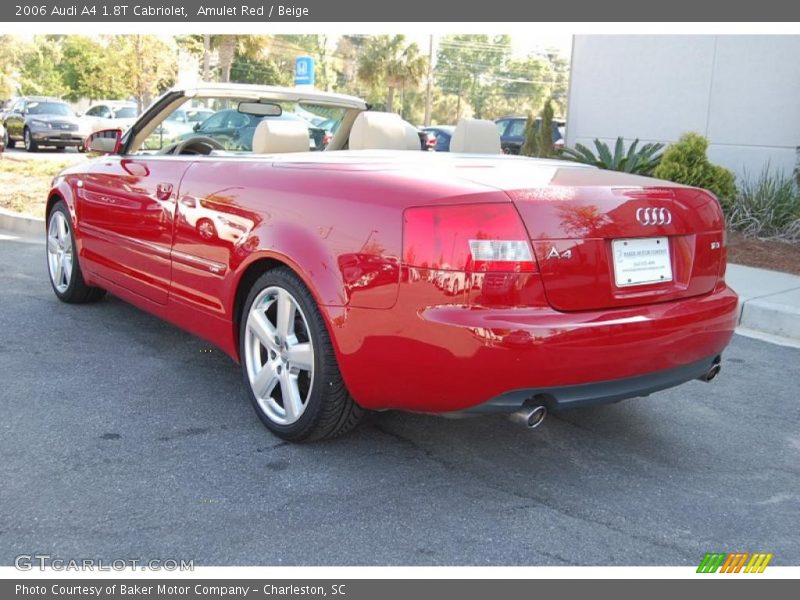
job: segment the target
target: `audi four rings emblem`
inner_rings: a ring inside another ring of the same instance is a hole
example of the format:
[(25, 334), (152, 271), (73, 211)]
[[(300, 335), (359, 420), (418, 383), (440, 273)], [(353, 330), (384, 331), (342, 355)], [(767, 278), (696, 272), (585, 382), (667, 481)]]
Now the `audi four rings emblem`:
[(647, 208), (638, 208), (636, 211), (636, 219), (640, 224), (645, 226), (654, 225), (669, 225), (672, 221), (672, 216), (670, 211), (666, 208), (655, 208), (649, 207)]

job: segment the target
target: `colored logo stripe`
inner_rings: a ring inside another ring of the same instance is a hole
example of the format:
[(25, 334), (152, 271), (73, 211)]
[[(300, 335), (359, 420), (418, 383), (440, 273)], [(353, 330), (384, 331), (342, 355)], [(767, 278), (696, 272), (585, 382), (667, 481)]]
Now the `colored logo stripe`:
[(745, 573), (763, 573), (773, 556), (772, 553), (729, 553), (706, 553), (696, 571), (698, 573), (734, 573), (744, 572)]

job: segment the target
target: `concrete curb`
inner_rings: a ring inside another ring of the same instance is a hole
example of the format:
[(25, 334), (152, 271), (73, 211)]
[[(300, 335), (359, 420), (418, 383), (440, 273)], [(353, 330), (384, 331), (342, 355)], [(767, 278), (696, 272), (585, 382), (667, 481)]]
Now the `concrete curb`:
[(41, 236), (43, 240), (45, 233), (45, 224), (44, 219), (22, 215), (0, 208), (0, 229), (14, 232), (30, 236)]
[(800, 341), (800, 276), (732, 264), (728, 266), (726, 277), (727, 282), (739, 295), (739, 323), (741, 327), (779, 337)]

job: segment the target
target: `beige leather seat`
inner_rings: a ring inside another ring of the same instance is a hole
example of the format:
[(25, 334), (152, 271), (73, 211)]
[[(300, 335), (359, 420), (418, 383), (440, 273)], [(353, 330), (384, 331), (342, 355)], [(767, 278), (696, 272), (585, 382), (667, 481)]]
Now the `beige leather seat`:
[(310, 139), (307, 125), (300, 121), (265, 118), (259, 123), (254, 132), (252, 146), (253, 153), (260, 154), (267, 154), (301, 152), (308, 152), (310, 148)]
[(450, 152), (496, 154), (501, 154), (501, 144), (500, 135), (494, 122), (488, 120), (472, 119), (462, 119), (458, 123), (452, 135), (449, 148)]
[[(419, 140), (414, 127), (402, 119), (396, 113), (366, 111), (359, 114), (356, 118), (351, 129), (349, 139), (349, 149), (353, 150), (372, 149), (402, 150), (420, 149)], [(412, 143), (412, 133), (415, 141), (415, 147)]]

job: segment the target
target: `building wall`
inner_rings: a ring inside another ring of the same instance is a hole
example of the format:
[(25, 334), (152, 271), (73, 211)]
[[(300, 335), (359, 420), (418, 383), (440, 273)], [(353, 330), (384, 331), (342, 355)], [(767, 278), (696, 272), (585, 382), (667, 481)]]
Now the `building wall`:
[(712, 161), (734, 170), (738, 175), (759, 173), (766, 163), (790, 173), (795, 168), (800, 144), (800, 36), (680, 35), (585, 35), (574, 37), (566, 138), (568, 146), (579, 142), (590, 146), (596, 137), (609, 143), (622, 136), (629, 142), (636, 138), (645, 141), (673, 142), (684, 132), (696, 131), (710, 140), (709, 156)]

